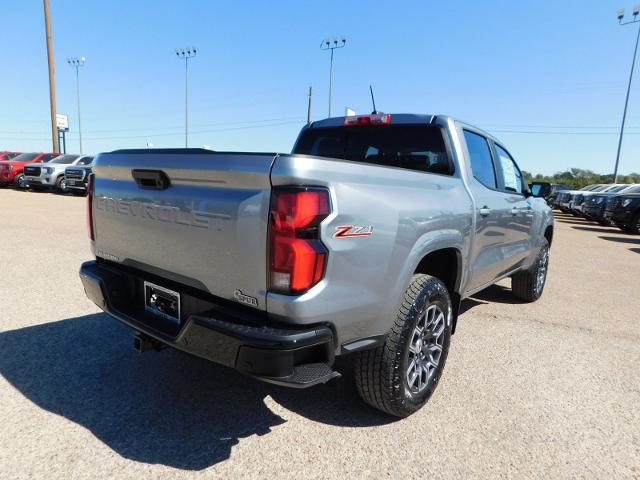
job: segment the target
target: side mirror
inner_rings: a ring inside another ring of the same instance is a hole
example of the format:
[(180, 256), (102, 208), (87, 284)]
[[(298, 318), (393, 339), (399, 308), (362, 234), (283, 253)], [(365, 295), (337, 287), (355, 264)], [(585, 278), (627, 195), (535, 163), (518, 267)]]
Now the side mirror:
[(534, 183), (530, 185), (530, 191), (532, 196), (538, 198), (546, 198), (551, 192), (551, 185), (546, 183)]

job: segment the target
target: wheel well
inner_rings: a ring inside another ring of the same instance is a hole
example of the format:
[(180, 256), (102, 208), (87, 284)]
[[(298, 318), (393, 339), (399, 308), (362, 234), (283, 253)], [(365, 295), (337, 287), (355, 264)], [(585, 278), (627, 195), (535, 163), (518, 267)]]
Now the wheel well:
[(443, 282), (447, 287), (451, 295), (456, 291), (458, 275), (459, 253), (455, 248), (448, 248), (431, 252), (422, 259), (416, 269), (415, 273), (427, 274), (437, 278)]
[(545, 231), (544, 236), (547, 240), (550, 247), (551, 246), (553, 237), (553, 226), (548, 226)]
[(450, 294), (453, 308), (452, 333), (456, 332), (455, 331), (461, 298), (457, 292), (460, 272), (461, 259), (460, 252), (454, 248), (446, 248), (429, 253), (419, 263), (414, 273), (426, 274), (437, 278), (443, 282), (447, 288)]

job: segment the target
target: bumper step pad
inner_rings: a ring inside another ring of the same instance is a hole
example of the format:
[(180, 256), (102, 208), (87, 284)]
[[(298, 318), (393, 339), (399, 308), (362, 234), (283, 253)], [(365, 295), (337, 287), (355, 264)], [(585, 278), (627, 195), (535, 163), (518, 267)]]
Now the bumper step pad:
[(293, 374), (287, 377), (268, 377), (262, 376), (257, 378), (267, 382), (284, 386), (296, 388), (304, 388), (322, 383), (325, 383), (335, 378), (340, 378), (341, 374), (333, 369), (325, 363), (300, 364), (294, 368)]

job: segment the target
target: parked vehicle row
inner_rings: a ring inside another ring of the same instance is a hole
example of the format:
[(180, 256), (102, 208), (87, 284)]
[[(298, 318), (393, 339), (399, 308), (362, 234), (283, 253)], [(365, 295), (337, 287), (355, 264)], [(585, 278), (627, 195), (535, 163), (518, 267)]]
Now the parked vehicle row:
[(584, 187), (579, 190), (571, 190), (559, 192), (551, 205), (562, 211), (597, 222), (602, 225), (615, 225), (625, 232), (640, 234), (640, 184), (595, 184)]
[[(3, 152), (0, 156), (0, 186), (13, 186), (20, 189), (45, 189), (63, 192), (86, 192), (86, 176), (83, 169), (91, 167), (94, 157), (89, 155), (47, 153), (43, 152), (22, 153), (12, 152)], [(66, 169), (73, 167), (70, 180), (66, 175)]]

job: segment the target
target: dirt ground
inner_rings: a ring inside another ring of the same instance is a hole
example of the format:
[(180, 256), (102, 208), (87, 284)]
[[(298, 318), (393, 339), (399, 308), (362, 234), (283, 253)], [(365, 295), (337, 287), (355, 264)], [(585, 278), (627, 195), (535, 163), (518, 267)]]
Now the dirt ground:
[(255, 477), (322, 478), (640, 478), (640, 238), (558, 213), (548, 281), (543, 298), (532, 305), (514, 301), (506, 281), (465, 301), (442, 380), (430, 403), (413, 417), (394, 420), (366, 406), (359, 400), (348, 374), (339, 380), (301, 392), (268, 385), (171, 349), (139, 355), (132, 348), (132, 332), (102, 313), (86, 298), (78, 277), (79, 264), (91, 256), (85, 226), (85, 200), (77, 197), (1, 189), (0, 202), (0, 478), (236, 478)]

